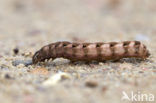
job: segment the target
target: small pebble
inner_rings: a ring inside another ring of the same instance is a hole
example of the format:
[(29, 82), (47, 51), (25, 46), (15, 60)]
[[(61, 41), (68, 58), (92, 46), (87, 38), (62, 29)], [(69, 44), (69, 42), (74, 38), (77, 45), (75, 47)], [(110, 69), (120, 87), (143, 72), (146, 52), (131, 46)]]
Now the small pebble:
[(98, 83), (95, 81), (87, 81), (85, 84), (87, 87), (94, 88), (98, 86)]
[(139, 73), (145, 73), (143, 71), (139, 71)]
[(19, 52), (19, 49), (18, 48), (14, 48), (13, 51), (16, 56)]
[(22, 64), (26, 66), (32, 65), (32, 60), (15, 60), (12, 62), (13, 66), (18, 66), (16, 65)]
[(31, 70), (30, 73), (42, 75), (48, 75), (49, 74), (48, 69), (44, 68), (38, 68)]
[(46, 86), (53, 86), (57, 84), (58, 84), (58, 82), (66, 79), (70, 79), (71, 77), (71, 75), (67, 73), (63, 72), (58, 72), (60, 73), (57, 73), (51, 76), (50, 78), (43, 82), (43, 85)]
[(27, 53), (23, 53), (22, 56), (28, 57), (32, 57), (33, 56), (32, 52), (25, 52)]
[(92, 68), (95, 68), (95, 64), (90, 64), (88, 65)]
[(9, 74), (5, 74), (4, 78), (5, 77), (7, 79), (11, 79), (10, 75)]
[(18, 67), (16, 68), (20, 68), (18, 69), (23, 68), (26, 66), (24, 64), (20, 64), (16, 66)]

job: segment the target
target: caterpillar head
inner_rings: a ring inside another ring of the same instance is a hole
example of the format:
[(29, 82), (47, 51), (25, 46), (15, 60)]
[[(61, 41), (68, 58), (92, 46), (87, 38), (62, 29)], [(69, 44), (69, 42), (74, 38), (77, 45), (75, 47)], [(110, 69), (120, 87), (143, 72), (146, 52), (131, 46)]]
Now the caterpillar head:
[(37, 64), (36, 63), (44, 61), (45, 59), (49, 59), (50, 58), (49, 51), (49, 46), (45, 46), (42, 48), (34, 54), (33, 59), (32, 57), (33, 64)]
[(33, 55), (32, 62), (33, 60), (33, 64), (35, 64), (43, 60), (41, 59), (42, 57), (40, 51), (38, 51)]

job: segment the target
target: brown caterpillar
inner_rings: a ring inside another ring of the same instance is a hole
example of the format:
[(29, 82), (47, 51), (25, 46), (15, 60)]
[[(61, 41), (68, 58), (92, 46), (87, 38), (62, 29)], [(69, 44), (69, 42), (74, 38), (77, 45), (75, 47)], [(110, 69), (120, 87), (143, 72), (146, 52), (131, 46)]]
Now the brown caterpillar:
[(150, 56), (150, 54), (145, 45), (138, 41), (131, 41), (117, 42), (101, 43), (103, 42), (91, 43), (72, 43), (64, 41), (62, 42), (60, 42), (52, 43), (43, 47), (38, 51), (34, 54), (33, 59), (32, 59), (34, 64), (46, 60), (44, 59), (48, 59), (52, 58), (53, 59), (61, 57), (68, 59), (69, 59), (74, 62), (75, 61), (93, 61), (93, 60), (101, 62), (107, 60), (118, 60), (124, 58), (133, 58), (131, 57), (139, 58), (143, 59), (143, 60)]

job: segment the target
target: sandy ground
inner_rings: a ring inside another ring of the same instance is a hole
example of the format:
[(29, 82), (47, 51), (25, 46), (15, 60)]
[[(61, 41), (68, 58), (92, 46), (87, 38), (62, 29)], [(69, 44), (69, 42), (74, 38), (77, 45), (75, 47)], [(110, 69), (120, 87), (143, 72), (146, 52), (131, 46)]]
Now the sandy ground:
[[(0, 78), (0, 103), (124, 103), (139, 102), (139, 97), (143, 94), (147, 94), (149, 100), (151, 94), (156, 96), (156, 44), (156, 0), (0, 0)], [(24, 65), (28, 62), (29, 63), (34, 53), (43, 46), (49, 43), (59, 41), (93, 42), (125, 41), (123, 40), (139, 40), (146, 44), (152, 55), (145, 61), (141, 61), (134, 59), (122, 60), (118, 62), (94, 63), (87, 64), (83, 63), (72, 64), (67, 60), (59, 58), (59, 59), (52, 61), (48, 61), (35, 65)], [(65, 73), (68, 75), (64, 79), (51, 85), (42, 85), (50, 78), (59, 72)], [(121, 100), (124, 91), (130, 98), (133, 91), (138, 101), (126, 100)], [(150, 101), (144, 101), (141, 103), (146, 103)], [(14, 50), (16, 48), (20, 51)], [(155, 103), (156, 99), (152, 102)], [(18, 52), (17, 54), (13, 52)]]

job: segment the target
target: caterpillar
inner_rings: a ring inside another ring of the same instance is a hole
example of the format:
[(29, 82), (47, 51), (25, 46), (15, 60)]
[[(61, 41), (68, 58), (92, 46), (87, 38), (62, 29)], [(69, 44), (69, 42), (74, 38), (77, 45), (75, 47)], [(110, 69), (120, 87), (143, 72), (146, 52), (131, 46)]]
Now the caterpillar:
[(62, 57), (71, 60), (72, 62), (79, 61), (88, 61), (86, 62), (95, 61), (102, 62), (108, 60), (118, 60), (124, 58), (139, 58), (144, 60), (145, 59), (150, 56), (150, 54), (148, 50), (147, 51), (146, 46), (139, 41), (131, 41), (115, 42), (111, 42), (105, 43), (101, 42), (91, 43), (73, 43), (65, 41), (61, 42), (52, 43), (43, 47), (38, 51), (34, 54), (32, 60), (34, 64), (44, 61), (45, 59), (49, 59), (51, 58), (53, 59)]

